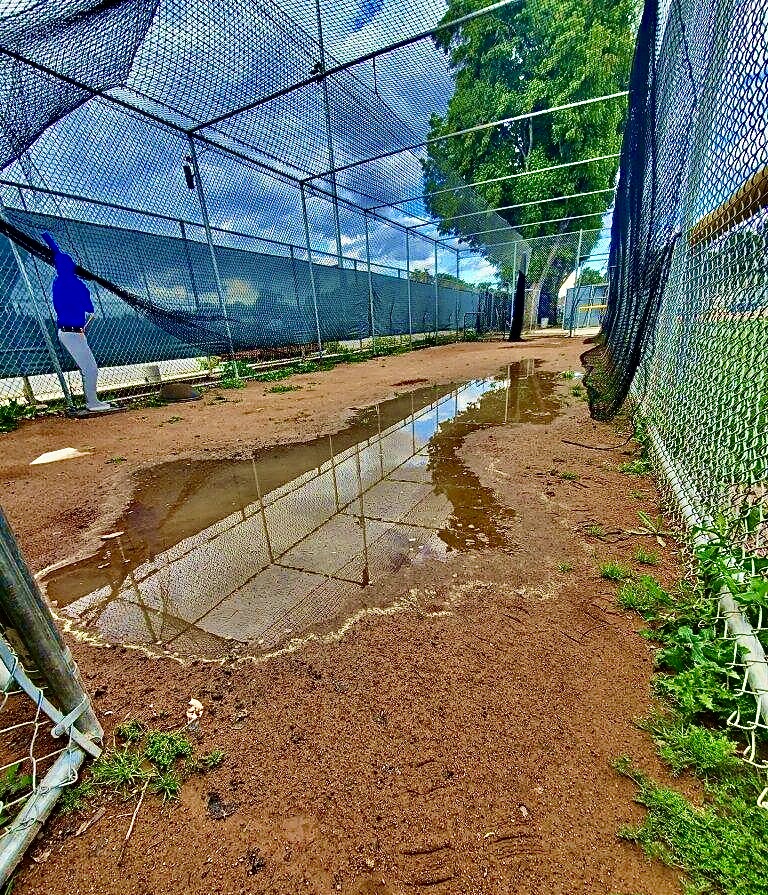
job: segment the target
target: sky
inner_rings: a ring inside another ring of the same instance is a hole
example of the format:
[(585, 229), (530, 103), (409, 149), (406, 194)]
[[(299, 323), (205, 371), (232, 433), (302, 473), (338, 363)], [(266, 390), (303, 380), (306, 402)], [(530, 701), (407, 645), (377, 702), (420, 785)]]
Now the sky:
[[(210, 119), (308, 76), (318, 56), (315, 0), (257, 0), (246, 5), (232, 0), (197, 0), (193, 3), (163, 3), (137, 54), (128, 78), (128, 91), (116, 90), (117, 95), (134, 103), (140, 94), (167, 104), (141, 100), (151, 111), (168, 114), (168, 102), (177, 110), (171, 117), (183, 124)], [(41, 136), (32, 150), (31, 180), (35, 185), (179, 218), (200, 220), (197, 196), (186, 189), (182, 168), (188, 148), (182, 136), (153, 125), (147, 126), (113, 105), (96, 99), (76, 109)], [(453, 87), (445, 56), (426, 40), (402, 52), (379, 58), (375, 74), (369, 62), (329, 81), (335, 161), (338, 165), (425, 138), (431, 113), (444, 113)], [(304, 236), (299, 193), (296, 187), (204, 147), (197, 153), (212, 226), (303, 246)], [(246, 140), (269, 165), (301, 177), (330, 168), (321, 89), (315, 84), (217, 126), (215, 137), (236, 148)], [(445, 11), (443, 0), (421, 0), (406, 7), (401, 0), (354, 0), (340, 3), (321, 0), (326, 65), (351, 59), (434, 25)], [(401, 198), (423, 190), (418, 159), (412, 153), (402, 153), (368, 165), (355, 167), (338, 176), (339, 190), (376, 191), (368, 204), (379, 204), (382, 195)], [(373, 256), (382, 264), (405, 267), (405, 242), (402, 230), (370, 217), (368, 238)], [(315, 251), (336, 252), (332, 204), (308, 193), (310, 240)], [(90, 221), (149, 227), (151, 218), (69, 203), (41, 201), (32, 210), (87, 216)], [(365, 257), (365, 221), (362, 214), (341, 207), (342, 253), (360, 259)], [(93, 78), (109, 80), (109, 64), (96, 51), (83, 62), (75, 45), (58, 49), (70, 69), (81, 75), (81, 64)], [(472, 283), (496, 280), (496, 268), (477, 252), (462, 253), (461, 276)], [(410, 248), (411, 266), (434, 271), (434, 248), (426, 239), (412, 238)], [(438, 270), (455, 274), (455, 254), (438, 252)], [(407, 227), (423, 223), (400, 209), (387, 212)], [(47, 14), (59, 7), (57, 0), (42, 0), (30, 9)], [(14, 180), (25, 176), (18, 164), (9, 172)], [(420, 227), (421, 235), (438, 236), (435, 227)]]

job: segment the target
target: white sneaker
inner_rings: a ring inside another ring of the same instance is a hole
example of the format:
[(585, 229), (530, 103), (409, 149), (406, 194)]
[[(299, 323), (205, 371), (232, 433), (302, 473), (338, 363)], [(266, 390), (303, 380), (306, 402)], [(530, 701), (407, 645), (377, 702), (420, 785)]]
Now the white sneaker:
[(99, 401), (95, 403), (87, 405), (88, 412), (101, 412), (113, 409), (113, 405), (107, 402)]

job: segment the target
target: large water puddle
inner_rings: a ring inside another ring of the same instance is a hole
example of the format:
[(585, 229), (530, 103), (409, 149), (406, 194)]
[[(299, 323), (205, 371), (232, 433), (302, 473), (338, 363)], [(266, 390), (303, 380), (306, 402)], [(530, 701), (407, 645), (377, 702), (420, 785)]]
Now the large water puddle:
[(457, 384), (421, 388), (360, 413), (349, 426), (331, 437), (255, 451), (250, 459), (174, 462), (158, 466), (141, 475), (128, 509), (116, 526), (117, 535), (105, 541), (96, 555), (52, 572), (44, 582), (48, 598), (76, 623), (108, 641), (135, 644), (185, 657), (217, 658), (272, 650), (312, 630), (333, 629), (353, 614), (382, 600), (377, 585), (406, 564), (444, 558), (454, 551), (479, 550), (503, 544), (499, 523), (511, 514), (458, 458), (458, 450), (467, 433), (489, 426), (552, 420), (560, 403), (554, 395), (555, 376), (538, 371), (533, 361), (522, 361), (489, 378)]

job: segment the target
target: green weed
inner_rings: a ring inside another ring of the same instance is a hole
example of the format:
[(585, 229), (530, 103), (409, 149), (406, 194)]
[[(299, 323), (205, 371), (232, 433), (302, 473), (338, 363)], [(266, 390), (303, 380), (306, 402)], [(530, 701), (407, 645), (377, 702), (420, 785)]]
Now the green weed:
[(605, 529), (602, 525), (598, 524), (590, 524), (586, 529), (586, 534), (591, 537), (598, 538), (602, 538), (606, 533)]
[(572, 563), (565, 561), (567, 562), (559, 562), (557, 568), (560, 573), (568, 573), (574, 571), (574, 566)]
[(634, 555), (634, 559), (638, 564), (653, 566), (657, 565), (659, 561), (659, 554), (654, 551), (646, 551), (641, 548), (638, 548)]
[(213, 749), (209, 753), (189, 759), (185, 763), (187, 768), (191, 771), (199, 773), (205, 773), (221, 765), (226, 757), (226, 753), (219, 749)]
[(722, 779), (729, 775), (740, 776), (745, 769), (743, 762), (736, 757), (737, 747), (725, 734), (696, 725), (676, 715), (656, 712), (637, 725), (650, 734), (659, 749), (659, 753), (672, 770), (673, 774), (678, 775), (687, 770), (691, 770), (699, 777), (709, 779)]
[(558, 476), (562, 479), (568, 481), (575, 481), (580, 478), (579, 474), (572, 471), (565, 470), (558, 473)]
[(703, 895), (754, 895), (768, 891), (768, 812), (755, 804), (757, 785), (754, 772), (747, 775), (748, 779), (736, 786), (716, 786), (709, 789), (706, 802), (702, 807), (695, 806), (681, 794), (649, 779), (626, 759), (616, 764), (617, 770), (634, 781), (637, 786), (636, 801), (647, 809), (646, 817), (640, 826), (623, 828), (620, 833), (621, 838), (637, 843), (649, 857), (656, 858), (671, 866), (683, 869), (692, 881), (687, 892)]
[(651, 472), (652, 468), (650, 460), (644, 457), (637, 458), (620, 464), (619, 471), (627, 475), (646, 476)]
[(95, 786), (89, 781), (85, 781), (78, 784), (64, 788), (57, 803), (58, 810), (64, 814), (75, 813), (84, 809), (88, 801), (95, 793)]
[(586, 390), (583, 386), (579, 385), (573, 385), (570, 391), (571, 395), (577, 398), (586, 400), (587, 394)]
[(671, 604), (671, 597), (652, 576), (643, 575), (635, 579), (625, 581), (618, 593), (618, 602), (623, 608), (635, 611), (648, 620), (656, 617), (661, 609), (667, 609)]
[(137, 719), (130, 719), (118, 725), (115, 730), (116, 736), (130, 743), (137, 743), (141, 741), (147, 732), (147, 728), (145, 724)]
[(5, 769), (0, 776), (0, 802), (11, 801), (19, 795), (24, 792), (31, 789), (32, 783), (32, 777), (28, 774), (21, 772), (22, 762), (18, 762)]
[(601, 565), (599, 569), (601, 578), (612, 581), (624, 581), (632, 576), (632, 571), (626, 567), (616, 562), (611, 561)]
[(0, 433), (6, 433), (17, 429), (20, 421), (33, 418), (36, 414), (36, 410), (34, 405), (19, 402), (15, 399), (11, 398), (8, 402), (0, 405)]
[(127, 462), (127, 458), (120, 456), (112, 457), (104, 461), (108, 464), (118, 465), (122, 463)]
[(280, 394), (302, 389), (302, 385), (286, 384), (277, 384), (265, 390), (269, 393), (275, 393)]
[(182, 785), (182, 781), (176, 772), (172, 770), (159, 771), (153, 775), (149, 784), (149, 790), (160, 796), (164, 802), (173, 799), (177, 797)]
[(573, 370), (566, 370), (561, 372), (560, 377), (566, 380), (571, 380), (575, 378), (576, 374)]
[(169, 768), (180, 758), (186, 758), (192, 755), (192, 745), (182, 734), (175, 732), (152, 732), (147, 735), (143, 754), (160, 769), (165, 770)]

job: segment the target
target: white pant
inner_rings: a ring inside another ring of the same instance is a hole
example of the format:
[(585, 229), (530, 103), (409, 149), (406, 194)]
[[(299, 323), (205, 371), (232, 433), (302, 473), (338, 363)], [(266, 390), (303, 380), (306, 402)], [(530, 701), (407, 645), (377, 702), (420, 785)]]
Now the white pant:
[(99, 405), (97, 390), (98, 367), (84, 333), (76, 332), (70, 332), (59, 330), (58, 337), (61, 344), (71, 355), (81, 372), (87, 406), (91, 408)]

